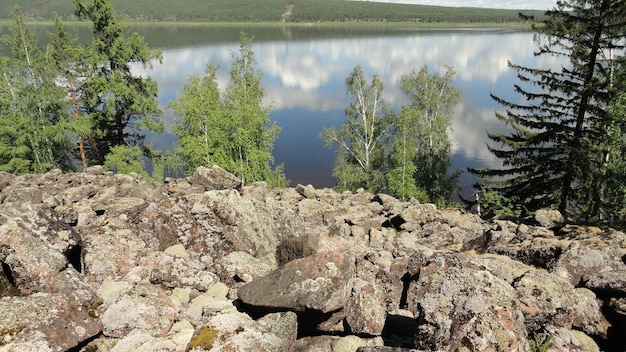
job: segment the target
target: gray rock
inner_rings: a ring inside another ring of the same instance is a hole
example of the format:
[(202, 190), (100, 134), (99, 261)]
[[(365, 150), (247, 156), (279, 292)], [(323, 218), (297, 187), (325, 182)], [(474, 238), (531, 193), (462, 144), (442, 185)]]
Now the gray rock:
[(543, 208), (535, 211), (534, 219), (542, 226), (548, 228), (554, 228), (559, 226), (565, 223), (565, 219), (561, 213), (557, 210)]
[(345, 307), (346, 321), (349, 326), (351, 331), (356, 334), (367, 334), (375, 336), (381, 335), (386, 320), (387, 314), (383, 289), (375, 282), (369, 282), (362, 279), (356, 279), (353, 283), (352, 291), (349, 299)]
[(602, 252), (582, 245), (577, 241), (573, 241), (561, 255), (557, 261), (553, 270), (557, 275), (569, 281), (572, 285), (577, 286), (583, 277), (595, 274), (604, 269), (606, 265), (606, 261)]
[[(88, 305), (82, 306), (77, 305), (76, 301), (64, 294), (37, 293), (33, 295), (0, 299), (0, 341), (9, 351), (30, 350), (41, 350), (40, 346), (44, 343), (52, 351), (65, 351), (98, 334), (101, 329), (99, 321), (90, 315)], [(33, 337), (33, 331), (38, 333)]]
[(539, 331), (543, 326), (550, 325), (567, 329), (577, 329), (594, 336), (606, 336), (608, 325), (601, 312), (601, 305), (592, 292), (584, 288), (575, 288), (568, 282), (542, 270), (533, 270), (528, 272), (516, 281), (514, 285), (527, 325), (531, 331)]
[[(115, 175), (95, 166), (84, 173), (64, 174), (57, 169), (42, 175), (11, 176), (0, 172), (0, 259), (3, 269), (0, 285), (10, 286), (4, 295), (22, 295), (0, 299), (0, 341), (7, 341), (0, 351), (57, 351), (84, 345), (85, 351), (144, 350), (182, 351), (203, 340), (196, 350), (338, 351), (411, 349), (418, 351), (510, 350), (529, 351), (533, 332), (544, 332), (553, 337), (550, 348), (555, 351), (597, 350), (597, 344), (622, 351), (625, 326), (626, 233), (588, 226), (562, 226), (556, 236), (551, 229), (499, 220), (488, 222), (455, 209), (438, 209), (433, 205), (399, 201), (385, 194), (373, 195), (364, 191), (338, 193), (308, 186), (272, 190), (263, 182), (243, 187), (234, 176), (214, 168), (199, 169), (191, 179), (167, 179), (164, 185), (150, 182), (137, 175)], [(89, 343), (84, 341), (102, 330), (104, 334)]]
[(515, 290), (506, 282), (496, 277), (486, 270), (473, 270), (472, 257), (463, 254), (440, 252), (421, 268), (418, 279), (410, 283), (407, 300), (409, 308), (418, 319), (419, 325), (415, 341), (415, 347), (430, 350), (456, 350), (462, 348), (478, 351), (492, 349), (506, 351), (530, 351), (522, 313), (518, 310), (519, 304)]
[(583, 286), (595, 292), (598, 292), (606, 295), (623, 297), (626, 296), (626, 269), (619, 270), (606, 270), (593, 274), (589, 274), (583, 277)]
[(156, 267), (151, 271), (150, 278), (150, 282), (172, 288), (181, 288), (188, 287), (202, 291), (207, 291), (207, 289), (219, 281), (219, 277), (207, 270), (203, 264), (197, 261), (183, 258), (178, 256), (165, 254), (160, 259)]
[(110, 302), (105, 301), (101, 308), (104, 312), (101, 317), (103, 335), (109, 337), (122, 338), (132, 333), (140, 332), (155, 337), (161, 336), (168, 332), (176, 317), (176, 311), (173, 307), (165, 289), (159, 286), (146, 284), (137, 284), (129, 287), (119, 294), (119, 296)]
[(346, 304), (344, 309), (346, 317), (346, 322), (354, 334), (366, 334), (374, 336), (378, 336), (382, 333), (387, 317), (386, 291), (384, 286), (380, 284), (377, 276), (379, 269), (376, 265), (366, 260), (357, 260), (356, 275), (351, 284), (352, 287), (350, 296)]
[(216, 165), (212, 165), (208, 167), (201, 166), (196, 169), (188, 181), (193, 185), (201, 185), (206, 191), (211, 190), (239, 189), (242, 185), (242, 181), (240, 180), (232, 174), (228, 172)]
[(216, 302), (205, 307), (206, 322), (198, 328), (188, 347), (192, 349), (196, 347), (215, 352), (233, 349), (239, 351), (264, 351), (279, 352), (292, 350), (297, 336), (297, 318), (295, 313), (291, 312), (269, 314), (255, 321), (247, 315), (238, 311), (230, 302)]
[(549, 325), (545, 327), (545, 333), (546, 338), (549, 338), (548, 350), (558, 352), (600, 352), (600, 349), (597, 344), (592, 338), (581, 331), (552, 326)]
[(244, 304), (257, 307), (277, 308), (284, 310), (303, 311), (307, 309), (311, 309), (326, 313), (343, 308), (350, 294), (349, 283), (355, 272), (354, 260), (352, 256), (343, 253), (325, 252), (302, 259), (298, 259), (288, 263), (283, 267), (272, 272), (265, 276), (256, 279), (240, 288), (238, 292), (239, 298)]

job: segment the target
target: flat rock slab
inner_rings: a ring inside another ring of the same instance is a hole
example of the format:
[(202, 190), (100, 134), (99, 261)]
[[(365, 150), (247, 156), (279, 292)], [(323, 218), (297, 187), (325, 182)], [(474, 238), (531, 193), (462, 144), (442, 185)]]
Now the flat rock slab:
[(238, 292), (239, 298), (245, 305), (270, 308), (281, 310), (301, 311), (312, 309), (325, 313), (335, 311), (343, 307), (349, 298), (350, 292), (349, 281), (355, 276), (355, 263), (353, 257), (344, 253), (324, 252), (287, 263), (284, 267), (271, 272), (267, 275), (256, 279), (240, 288)]

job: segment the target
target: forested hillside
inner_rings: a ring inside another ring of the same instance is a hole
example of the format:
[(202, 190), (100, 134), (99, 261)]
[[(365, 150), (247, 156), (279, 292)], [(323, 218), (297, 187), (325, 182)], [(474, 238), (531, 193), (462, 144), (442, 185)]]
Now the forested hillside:
[[(484, 9), (476, 8), (451, 8), (436, 6), (412, 5), (340, 0), (233, 0), (144, 0), (138, 1), (112, 0), (113, 7), (128, 20), (160, 21), (205, 21), (218, 22), (263, 21), (311, 22), (324, 21), (364, 21), (413, 22), (515, 22), (520, 21), (517, 10)], [(52, 20), (56, 11), (65, 20), (74, 18), (74, 9), (69, 0), (0, 0), (0, 19), (9, 19), (13, 9), (17, 4), (28, 19), (39, 20)], [(542, 16), (544, 11), (524, 11), (529, 15)]]

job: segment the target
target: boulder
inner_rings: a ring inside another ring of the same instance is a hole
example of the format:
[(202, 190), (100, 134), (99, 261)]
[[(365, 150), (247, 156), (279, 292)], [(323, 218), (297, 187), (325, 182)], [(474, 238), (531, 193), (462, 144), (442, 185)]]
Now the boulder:
[(256, 279), (245, 285), (238, 290), (238, 298), (247, 306), (296, 311), (303, 311), (307, 309), (315, 310), (324, 313), (332, 312), (344, 307), (350, 295), (350, 289), (349, 284), (355, 273), (354, 258), (348, 254), (332, 252), (322, 252), (309, 257), (295, 260), (288, 263), (283, 267), (272, 272), (265, 276)]
[(505, 281), (496, 277), (488, 271), (474, 268), (471, 256), (450, 252), (442, 252), (426, 262), (420, 270), (417, 280), (410, 282), (407, 300), (408, 307), (417, 318), (419, 326), (415, 339), (415, 348), (430, 350), (455, 350), (464, 349), (474, 351), (496, 350), (507, 351), (530, 351), (523, 314), (519, 309), (520, 305), (515, 289)]
[(550, 325), (567, 329), (576, 329), (593, 336), (606, 336), (608, 325), (601, 312), (601, 305), (592, 292), (584, 288), (574, 288), (569, 282), (543, 270), (531, 270), (518, 279), (514, 284), (515, 289), (519, 298), (526, 323), (530, 331), (538, 331), (544, 326)]
[(206, 323), (198, 327), (188, 346), (188, 349), (198, 348), (202, 350), (215, 351), (233, 350), (242, 351), (261, 351), (280, 352), (293, 350), (298, 331), (296, 314), (292, 312), (271, 313), (255, 321), (248, 315), (240, 312), (228, 301), (210, 303), (205, 306), (204, 312)]
[(603, 270), (607, 264), (605, 259), (603, 253), (598, 250), (581, 245), (579, 241), (573, 241), (565, 250), (558, 259), (553, 270), (557, 275), (565, 279), (575, 286), (579, 285), (583, 277), (595, 274)]
[(356, 277), (352, 280), (350, 296), (344, 308), (347, 323), (352, 333), (362, 335), (380, 336), (383, 330), (387, 316), (386, 292), (384, 286), (380, 284), (376, 276), (379, 270), (376, 265), (366, 260), (357, 260)]
[(100, 308), (103, 312), (101, 316), (102, 328), (103, 335), (109, 337), (122, 338), (132, 333), (138, 333), (147, 334), (154, 337), (158, 337), (167, 333), (170, 329), (176, 318), (176, 311), (173, 307), (166, 290), (159, 286), (141, 283), (139, 284), (131, 285), (118, 292), (117, 297), (105, 301)]
[(180, 288), (189, 287), (201, 291), (205, 291), (220, 279), (213, 273), (207, 270), (204, 264), (196, 260), (188, 259), (175, 255), (164, 254), (160, 259), (156, 267), (151, 271), (150, 278), (150, 283), (159, 284), (172, 288)]
[(204, 187), (204, 191), (214, 190), (239, 189), (242, 185), (242, 181), (237, 178), (237, 177), (216, 165), (212, 165), (208, 167), (201, 166), (196, 169), (190, 178), (189, 181), (191, 185), (198, 185)]
[(235, 177), (218, 168), (199, 168), (191, 178), (169, 179), (163, 184), (151, 182), (135, 174), (116, 175), (94, 166), (83, 173), (65, 174), (56, 169), (43, 175), (0, 176), (0, 351), (192, 351), (357, 351), (528, 351), (546, 348), (551, 351), (625, 351), (626, 324), (626, 234), (616, 230), (580, 225), (562, 225), (555, 212), (539, 211), (534, 226), (506, 220), (486, 221), (457, 209), (441, 209), (412, 200), (403, 202), (384, 194), (374, 195), (363, 190), (342, 193), (300, 185), (294, 188), (271, 189), (262, 181), (244, 187)]
[(626, 296), (626, 268), (619, 270), (605, 270), (592, 274), (588, 274), (583, 277), (582, 284), (585, 287), (593, 291), (604, 295), (624, 297)]
[(548, 228), (554, 228), (559, 226), (565, 223), (565, 219), (561, 213), (558, 210), (543, 208), (535, 211), (534, 218), (541, 226)]
[[(3, 347), (10, 351), (64, 351), (69, 350), (100, 333), (101, 329), (100, 322), (92, 316), (90, 303), (85, 302), (84, 306), (77, 305), (75, 300), (65, 294), (53, 293), (37, 293), (32, 295), (0, 299), (0, 347), (1, 351)], [(48, 349), (41, 349), (43, 345)]]

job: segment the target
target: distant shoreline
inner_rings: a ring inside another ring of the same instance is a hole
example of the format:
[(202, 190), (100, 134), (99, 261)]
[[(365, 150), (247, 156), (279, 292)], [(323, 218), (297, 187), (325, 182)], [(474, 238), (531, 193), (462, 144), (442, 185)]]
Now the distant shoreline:
[[(473, 28), (477, 29), (486, 28), (498, 28), (522, 30), (531, 30), (531, 24), (522, 22), (395, 22), (373, 21), (331, 21), (309, 22), (243, 22), (213, 22), (191, 21), (132, 21), (124, 20), (122, 23), (129, 26), (205, 26), (231, 26), (266, 27), (270, 26), (283, 27), (329, 27), (378, 28), (404, 28), (445, 29), (452, 29)], [(91, 25), (89, 21), (63, 20), (64, 24), (70, 26)], [(54, 21), (49, 20), (33, 21), (27, 21), (27, 25), (41, 25), (50, 26), (54, 25)], [(0, 26), (7, 26), (13, 24), (13, 20), (4, 19), (0, 19)]]

